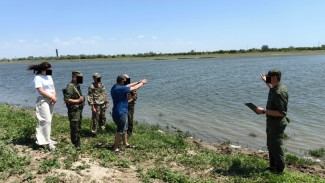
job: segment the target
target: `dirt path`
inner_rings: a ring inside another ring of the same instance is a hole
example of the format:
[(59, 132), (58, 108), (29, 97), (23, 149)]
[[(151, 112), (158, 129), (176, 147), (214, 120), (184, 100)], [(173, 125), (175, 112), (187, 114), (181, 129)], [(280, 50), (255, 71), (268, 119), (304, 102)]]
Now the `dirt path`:
[[(95, 183), (93, 182), (103, 183), (128, 182), (126, 183), (141, 182), (141, 179), (137, 175), (136, 167), (132, 165), (128, 168), (109, 167), (109, 168), (101, 166), (100, 163), (83, 156), (76, 162), (74, 162), (70, 170), (61, 169), (53, 169), (44, 175), (44, 173), (40, 174), (38, 169), (42, 161), (54, 157), (54, 155), (49, 152), (43, 152), (39, 150), (34, 150), (23, 145), (14, 145), (19, 151), (19, 156), (29, 156), (32, 158), (31, 163), (27, 168), (33, 175), (27, 179), (25, 174), (18, 176), (12, 176), (6, 181), (11, 182), (21, 182), (28, 181), (29, 179), (35, 182), (44, 182), (47, 177), (54, 177), (59, 178), (60, 182), (83, 183)], [(213, 151), (219, 153), (232, 155), (241, 154), (249, 156), (257, 156), (266, 160), (268, 160), (268, 156), (267, 152), (255, 151), (245, 148), (240, 148), (232, 147), (227, 144), (214, 144), (187, 137), (188, 142), (200, 148), (205, 148)], [(287, 167), (292, 171), (312, 175), (318, 175), (323, 178), (325, 178), (325, 162), (321, 162), (314, 165), (303, 165), (287, 164)], [(83, 165), (87, 165), (87, 168), (81, 170), (77, 168)], [(143, 162), (145, 166), (149, 165)], [(155, 182), (162, 182), (158, 180)]]

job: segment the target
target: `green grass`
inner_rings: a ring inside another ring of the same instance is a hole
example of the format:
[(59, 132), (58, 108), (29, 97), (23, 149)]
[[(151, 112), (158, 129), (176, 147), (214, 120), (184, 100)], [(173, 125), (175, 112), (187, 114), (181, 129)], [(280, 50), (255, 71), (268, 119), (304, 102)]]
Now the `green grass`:
[(287, 163), (290, 163), (298, 165), (314, 165), (315, 163), (315, 162), (309, 159), (307, 159), (301, 158), (296, 155), (288, 153), (287, 152), (285, 159)]
[[(325, 180), (316, 176), (310, 176), (293, 172), (288, 169), (285, 170), (283, 175), (276, 175), (264, 170), (268, 166), (268, 162), (256, 156), (236, 155), (218, 154), (210, 150), (199, 148), (188, 143), (184, 137), (188, 136), (188, 132), (184, 133), (178, 129), (172, 128), (168, 128), (169, 132), (165, 133), (161, 133), (161, 128), (157, 125), (140, 124), (136, 123), (135, 129), (136, 133), (128, 139), (130, 144), (135, 145), (136, 149), (128, 149), (121, 147), (124, 156), (116, 156), (111, 148), (114, 143), (114, 139), (116, 127), (113, 122), (108, 122), (106, 128), (106, 132), (100, 132), (95, 139), (90, 136), (90, 119), (84, 119), (82, 125), (82, 146), (80, 152), (76, 150), (69, 140), (70, 135), (69, 122), (66, 116), (54, 115), (52, 123), (52, 136), (58, 139), (57, 151), (53, 152), (49, 152), (45, 149), (35, 145), (35, 138), (34, 134), (37, 123), (34, 112), (29, 109), (21, 109), (8, 105), (0, 105), (0, 182), (6, 180), (10, 177), (23, 177), (20, 181), (25, 180), (33, 182), (36, 175), (45, 175), (42, 182), (59, 182), (64, 175), (57, 176), (54, 170), (59, 168), (78, 172), (91, 168), (88, 164), (80, 159), (86, 157), (103, 167), (114, 168), (121, 170), (128, 170), (131, 166), (136, 167), (136, 172), (139, 179), (143, 182), (153, 182), (157, 180), (165, 182), (254, 182), (325, 182)], [(33, 170), (27, 168), (32, 162), (32, 157), (26, 153), (26, 155), (18, 155), (19, 151), (14, 147), (14, 144), (20, 144), (28, 148), (32, 148), (37, 151), (43, 151), (49, 154), (46, 159), (42, 159), (38, 166)], [(309, 160), (305, 160), (293, 155), (287, 154), (286, 158), (288, 162), (300, 164), (310, 164), (314, 163)], [(82, 161), (81, 166), (73, 167), (73, 162)]]
[(59, 161), (58, 160), (59, 157), (57, 156), (54, 158), (50, 159), (46, 159), (41, 162), (38, 173), (40, 174), (49, 172), (51, 169), (56, 168), (60, 168), (61, 165)]
[(320, 149), (309, 150), (309, 154), (312, 156), (316, 157), (320, 157), (324, 156), (325, 152), (325, 149), (324, 148), (320, 148)]
[(19, 174), (27, 172), (27, 168), (26, 167), (30, 164), (31, 160), (32, 159), (28, 156), (21, 157), (17, 155), (18, 151), (14, 149), (12, 144), (8, 144), (3, 141), (0, 141), (0, 180), (14, 174)]

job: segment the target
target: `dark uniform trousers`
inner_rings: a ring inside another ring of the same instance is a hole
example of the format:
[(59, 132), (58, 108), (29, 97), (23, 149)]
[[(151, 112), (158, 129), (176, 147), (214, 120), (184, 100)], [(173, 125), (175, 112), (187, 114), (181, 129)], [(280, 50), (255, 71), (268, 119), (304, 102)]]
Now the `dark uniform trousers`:
[(82, 109), (78, 108), (72, 108), (72, 107), (68, 109), (68, 115), (70, 123), (71, 137), (71, 142), (76, 146), (80, 146), (80, 135), (81, 131), (82, 115)]
[(277, 118), (267, 119), (267, 125), (266, 129), (267, 137), (267, 145), (269, 153), (270, 163), (270, 167), (275, 167), (276, 171), (281, 172), (284, 170), (285, 166), (285, 158), (282, 145), (283, 145), (284, 131), (287, 125), (287, 121), (286, 117), (283, 117), (276, 119)]
[(128, 109), (128, 127), (127, 132), (128, 134), (132, 134), (133, 128), (133, 121), (134, 109), (134, 105), (130, 104), (132, 105), (129, 104)]

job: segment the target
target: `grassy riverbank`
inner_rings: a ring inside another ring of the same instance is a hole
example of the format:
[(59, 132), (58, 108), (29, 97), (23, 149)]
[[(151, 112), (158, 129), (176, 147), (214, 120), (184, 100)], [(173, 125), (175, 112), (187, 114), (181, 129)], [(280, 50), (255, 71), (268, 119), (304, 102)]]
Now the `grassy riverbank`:
[(59, 58), (53, 57), (45, 57), (41, 59), (36, 58), (30, 59), (14, 60), (16, 59), (8, 60), (6, 59), (0, 60), (0, 63), (12, 63), (35, 62), (42, 62), (46, 61), (51, 62), (57, 62), (90, 61), (107, 61), (130, 60), (158, 60), (181, 59), (188, 59), (209, 58), (232, 57), (245, 57), (268, 56), (274, 56), (297, 55), (302, 55), (321, 54), (325, 54), (325, 50), (290, 50), (286, 51), (270, 51), (264, 52), (260, 51), (248, 52), (242, 52), (238, 51), (234, 53), (228, 53), (230, 52), (222, 53), (211, 53), (203, 52), (199, 54), (186, 54), (182, 55), (181, 53), (177, 54), (166, 54), (150, 56), (150, 55), (145, 56), (123, 55), (116, 55), (110, 56), (103, 58), (97, 58), (97, 55), (87, 57), (75, 56), (71, 59), (66, 59), (66, 56), (60, 57)]
[(268, 165), (266, 153), (253, 151), (246, 149), (235, 149), (226, 144), (221, 145), (211, 144), (187, 137), (187, 134), (171, 127), (168, 132), (163, 132), (158, 125), (137, 124), (135, 128), (136, 134), (129, 138), (129, 143), (137, 147), (133, 149), (122, 148), (123, 156), (116, 156), (112, 151), (116, 127), (113, 122), (108, 122), (106, 131), (98, 134), (96, 138), (90, 137), (89, 124), (91, 119), (84, 119), (82, 126), (82, 147), (80, 151), (76, 151), (69, 139), (69, 122), (67, 116), (54, 115), (52, 126), (52, 136), (58, 139), (57, 152), (49, 152), (45, 149), (36, 145), (34, 133), (37, 122), (33, 109), (27, 108), (19, 108), (9, 105), (0, 105), (0, 181), (17, 182), (27, 181), (32, 182), (159, 182), (325, 182), (325, 164), (299, 158), (291, 154), (287, 154), (287, 168), (283, 175), (276, 175), (264, 170)]

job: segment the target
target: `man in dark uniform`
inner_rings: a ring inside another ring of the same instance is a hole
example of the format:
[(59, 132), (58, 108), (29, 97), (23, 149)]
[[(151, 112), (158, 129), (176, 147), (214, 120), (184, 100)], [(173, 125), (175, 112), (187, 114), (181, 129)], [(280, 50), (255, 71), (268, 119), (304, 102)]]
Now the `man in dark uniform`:
[(269, 71), (267, 75), (262, 74), (261, 77), (266, 84), (270, 88), (268, 98), (266, 109), (259, 107), (255, 111), (260, 114), (266, 114), (266, 122), (267, 144), (269, 155), (270, 167), (267, 169), (275, 173), (281, 174), (285, 167), (285, 158), (282, 146), (283, 145), (284, 131), (289, 121), (287, 117), (286, 118), (287, 113), (288, 97), (289, 99), (288, 92), (286, 86), (280, 83), (281, 77), (281, 71), (275, 69)]
[(72, 74), (72, 82), (67, 85), (66, 90), (64, 96), (64, 100), (67, 105), (68, 109), (68, 115), (70, 123), (71, 137), (71, 141), (75, 146), (76, 148), (80, 148), (81, 143), (80, 142), (80, 137), (82, 118), (82, 111), (84, 104), (84, 96), (82, 96), (82, 93), (79, 84), (82, 84), (83, 80), (83, 76), (81, 72), (79, 71), (73, 71)]
[[(135, 102), (137, 99), (137, 91), (135, 90), (133, 91), (129, 91), (131, 92), (127, 93), (128, 105), (128, 126), (127, 133), (128, 135), (132, 135), (133, 129), (134, 110)], [(128, 78), (130, 77), (126, 74), (123, 75), (127, 78)]]
[(133, 129), (134, 110), (135, 102), (137, 99), (137, 91), (135, 90), (133, 91), (132, 91), (127, 94), (128, 102), (129, 102), (128, 105), (128, 125), (127, 134), (132, 135)]

